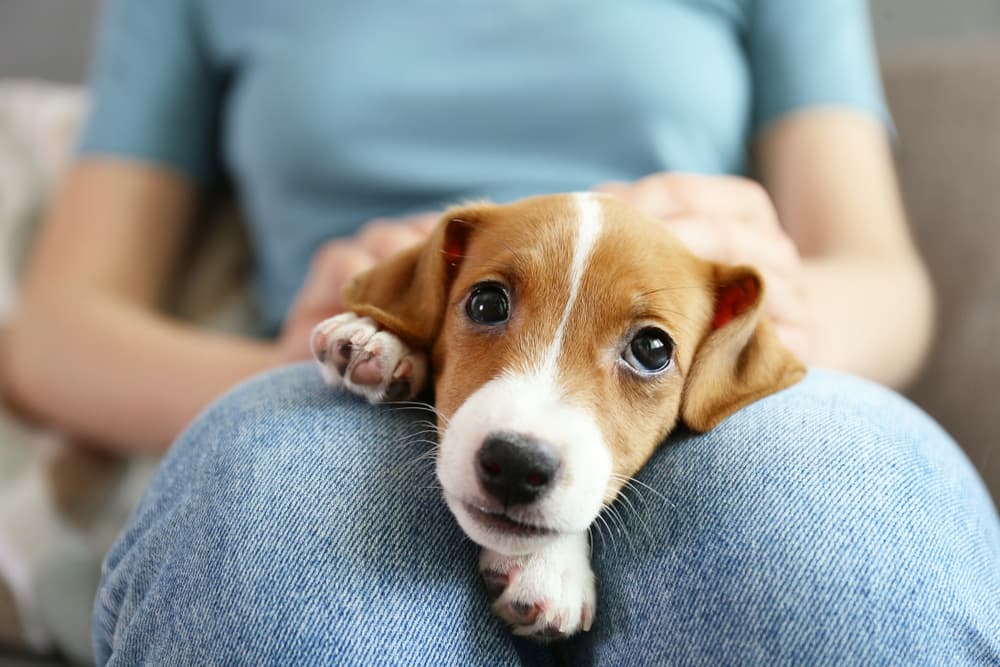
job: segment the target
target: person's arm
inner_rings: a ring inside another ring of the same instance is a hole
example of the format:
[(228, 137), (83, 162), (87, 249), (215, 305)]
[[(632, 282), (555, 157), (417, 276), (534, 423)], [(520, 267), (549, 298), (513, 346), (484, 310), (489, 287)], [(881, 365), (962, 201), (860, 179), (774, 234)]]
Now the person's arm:
[(798, 248), (801, 257), (805, 308), (811, 327), (811, 363), (857, 373), (900, 389), (916, 376), (932, 337), (934, 308), (929, 276), (910, 236), (900, 198), (886, 129), (870, 115), (843, 109), (810, 110), (786, 116), (762, 134), (757, 145), (758, 173), (772, 198), (781, 223)]
[(162, 315), (157, 309), (197, 205), (195, 188), (175, 173), (135, 162), (103, 158), (83, 158), (70, 171), (54, 201), (32, 256), (8, 344), (9, 393), (14, 402), (33, 415), (86, 439), (126, 451), (161, 452), (200, 409), (236, 381), (279, 361), (276, 345), (201, 331)]
[(356, 272), (425, 237), (437, 218), (433, 213), (401, 220), (373, 220), (353, 238), (331, 241), (318, 250), (280, 337), (274, 341), (261, 341), (210, 332), (160, 313), (160, 301), (192, 220), (197, 198), (195, 187), (175, 172), (123, 159), (83, 158), (73, 167), (56, 197), (33, 253), (7, 347), (8, 397), (26, 411), (89, 442), (123, 452), (162, 452), (207, 403), (241, 379), (278, 364), (308, 358), (308, 338), (311, 327), (340, 310), (340, 289)]

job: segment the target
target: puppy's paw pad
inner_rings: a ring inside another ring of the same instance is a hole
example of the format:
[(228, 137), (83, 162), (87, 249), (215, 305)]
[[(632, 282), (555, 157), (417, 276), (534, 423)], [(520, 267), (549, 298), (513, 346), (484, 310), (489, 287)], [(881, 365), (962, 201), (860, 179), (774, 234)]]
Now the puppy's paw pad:
[(328, 384), (338, 387), (342, 386), (352, 392), (363, 396), (373, 403), (389, 400), (400, 400), (412, 398), (421, 390), (426, 379), (427, 369), (426, 357), (423, 352), (413, 350), (395, 334), (381, 329), (371, 318), (359, 317), (352, 313), (344, 313), (320, 323), (314, 330), (311, 339), (313, 353)]
[(377, 330), (375, 322), (369, 318), (362, 318), (353, 313), (348, 312), (327, 319), (321, 322), (313, 329), (310, 339), (310, 347), (314, 357), (318, 363), (325, 380), (332, 386), (341, 386), (350, 365), (355, 360), (359, 352)]
[(521, 626), (532, 626), (544, 612), (544, 605), (540, 602), (528, 602), (517, 600), (506, 603), (506, 606), (504, 617), (512, 619), (514, 624)]
[(544, 641), (567, 637), (579, 631), (589, 631), (593, 622), (596, 599), (594, 578), (586, 553), (581, 554), (575, 549), (516, 557), (503, 557), (491, 552), (485, 552), (481, 564), (481, 572), (488, 591), (497, 595), (493, 605), (494, 612), (510, 625), (514, 634), (528, 636)]

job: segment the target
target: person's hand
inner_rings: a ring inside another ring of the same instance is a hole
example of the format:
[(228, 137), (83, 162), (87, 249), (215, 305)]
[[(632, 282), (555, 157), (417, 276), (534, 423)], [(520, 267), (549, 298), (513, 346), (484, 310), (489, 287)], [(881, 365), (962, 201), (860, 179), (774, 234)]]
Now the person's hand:
[(802, 359), (809, 361), (812, 337), (806, 302), (804, 271), (797, 248), (780, 224), (772, 201), (764, 188), (751, 179), (729, 176), (709, 176), (659, 172), (632, 183), (610, 182), (596, 186), (594, 190), (621, 198), (649, 216), (662, 220), (694, 254), (708, 260), (728, 264), (753, 266), (761, 273), (766, 285), (766, 308), (782, 341)]
[(439, 219), (438, 213), (426, 213), (399, 219), (380, 218), (369, 221), (353, 237), (329, 241), (319, 248), (313, 256), (307, 276), (288, 314), (278, 341), (278, 353), (282, 362), (309, 359), (309, 335), (315, 325), (325, 319), (343, 311), (342, 289), (355, 275), (369, 268), (376, 263), (426, 239)]

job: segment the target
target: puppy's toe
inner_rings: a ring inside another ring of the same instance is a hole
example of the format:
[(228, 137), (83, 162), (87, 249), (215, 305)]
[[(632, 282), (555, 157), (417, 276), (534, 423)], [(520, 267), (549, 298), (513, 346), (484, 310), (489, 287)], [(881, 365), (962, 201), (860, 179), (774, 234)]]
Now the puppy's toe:
[(532, 626), (544, 612), (545, 608), (541, 602), (532, 602), (517, 600), (513, 600), (505, 604), (504, 617), (512, 619), (512, 623), (519, 626)]
[(363, 396), (373, 403), (411, 398), (420, 392), (426, 380), (427, 372), (426, 355), (421, 351), (412, 349), (393, 333), (383, 330), (370, 318), (358, 316), (352, 313), (344, 313), (319, 323), (312, 333), (311, 346), (313, 353), (328, 384), (338, 387), (342, 386), (353, 393)]
[(589, 631), (593, 622), (596, 599), (594, 577), (585, 551), (572, 547), (516, 557), (508, 557), (484, 550), (480, 568), (488, 592), (497, 594), (492, 605), (494, 612), (510, 625), (514, 634), (532, 637), (541, 641), (549, 641), (567, 637), (580, 631)]
[(332, 386), (341, 386), (350, 365), (356, 358), (370, 338), (378, 330), (375, 322), (369, 318), (362, 318), (353, 313), (348, 312), (327, 319), (321, 322), (313, 329), (310, 339), (311, 350), (327, 383)]
[(382, 367), (382, 359), (378, 354), (359, 359), (351, 367), (349, 377), (351, 383), (361, 386), (375, 386), (380, 384), (383, 380), (384, 370)]

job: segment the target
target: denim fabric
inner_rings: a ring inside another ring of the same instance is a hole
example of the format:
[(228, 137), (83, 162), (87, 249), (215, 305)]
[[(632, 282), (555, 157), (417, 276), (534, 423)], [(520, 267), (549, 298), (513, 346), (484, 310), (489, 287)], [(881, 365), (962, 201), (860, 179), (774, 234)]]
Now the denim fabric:
[(959, 449), (931, 420), (899, 396), (864, 380), (813, 370), (803, 383), (745, 408), (707, 435), (675, 434), (647, 464), (630, 490), (599, 520), (591, 535), (600, 596), (594, 630), (556, 649), (512, 640), (491, 613), (476, 572), (477, 550), (462, 534), (444, 506), (435, 483), (426, 418), (419, 411), (373, 406), (324, 388), (314, 368), (302, 364), (266, 374), (230, 392), (200, 417), (173, 447), (137, 511), (106, 561), (95, 610), (94, 636), (98, 661), (113, 664), (317, 664), (476, 665), (547, 664), (556, 651), (572, 664), (631, 665), (1000, 665), (1000, 523), (985, 488)]

